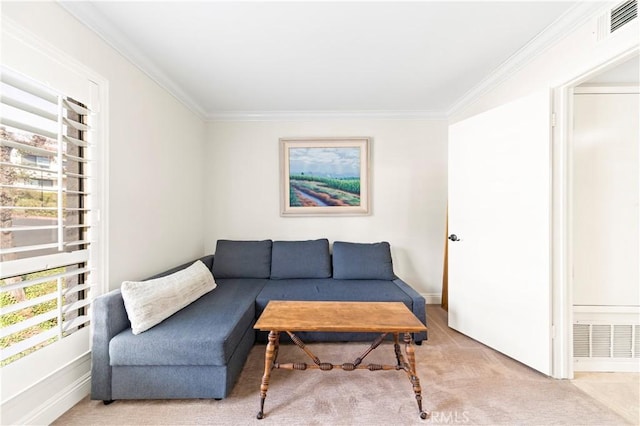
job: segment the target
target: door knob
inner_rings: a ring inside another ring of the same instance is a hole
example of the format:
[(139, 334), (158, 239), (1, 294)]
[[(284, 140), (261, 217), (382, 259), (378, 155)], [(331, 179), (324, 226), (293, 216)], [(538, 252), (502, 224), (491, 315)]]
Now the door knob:
[(456, 234), (452, 234), (447, 238), (450, 240), (454, 242), (457, 241), (462, 241)]

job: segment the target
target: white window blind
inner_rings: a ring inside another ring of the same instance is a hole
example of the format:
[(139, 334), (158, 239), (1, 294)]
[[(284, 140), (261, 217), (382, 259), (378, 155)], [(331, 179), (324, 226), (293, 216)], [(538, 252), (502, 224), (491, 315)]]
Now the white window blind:
[(90, 252), (91, 248), (91, 174), (92, 164), (91, 111), (79, 100), (75, 100), (3, 67), (0, 71), (0, 269), (0, 365), (5, 365), (42, 347), (59, 340), (88, 325), (91, 282)]

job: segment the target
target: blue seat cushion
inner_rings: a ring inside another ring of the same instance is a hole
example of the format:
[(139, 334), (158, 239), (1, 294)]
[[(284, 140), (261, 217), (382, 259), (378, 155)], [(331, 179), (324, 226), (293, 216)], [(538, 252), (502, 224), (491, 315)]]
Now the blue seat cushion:
[(272, 248), (271, 279), (306, 278), (331, 278), (331, 258), (329, 250), (329, 242), (326, 238), (317, 240), (303, 241), (274, 241)]
[(264, 286), (266, 279), (222, 279), (217, 281), (218, 287), (149, 330), (138, 335), (133, 335), (130, 328), (123, 331), (114, 337), (109, 344), (110, 365), (126, 366), (141, 365), (226, 365), (246, 331), (253, 326), (255, 319), (255, 298)]
[(272, 240), (254, 241), (217, 240), (217, 242), (212, 271), (215, 279), (224, 278), (270, 278)]
[(256, 314), (260, 315), (270, 300), (330, 301), (353, 301), (374, 302), (397, 301), (402, 302), (412, 311), (413, 305), (411, 297), (398, 287), (393, 281), (379, 280), (359, 280), (355, 281), (349, 280), (323, 279), (289, 279), (287, 280), (269, 280), (256, 298)]
[(396, 278), (393, 269), (389, 242), (383, 242), (368, 244), (341, 242), (335, 241), (333, 247), (333, 278), (337, 279), (354, 280), (392, 280)]

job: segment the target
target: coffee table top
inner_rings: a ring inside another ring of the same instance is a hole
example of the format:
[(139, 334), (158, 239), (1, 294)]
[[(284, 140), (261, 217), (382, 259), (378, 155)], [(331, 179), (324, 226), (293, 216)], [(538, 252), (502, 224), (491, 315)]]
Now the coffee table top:
[(355, 302), (305, 301), (270, 301), (253, 328), (265, 331), (291, 331), (346, 332), (367, 332), (390, 333), (419, 332), (426, 331), (426, 326), (401, 302)]

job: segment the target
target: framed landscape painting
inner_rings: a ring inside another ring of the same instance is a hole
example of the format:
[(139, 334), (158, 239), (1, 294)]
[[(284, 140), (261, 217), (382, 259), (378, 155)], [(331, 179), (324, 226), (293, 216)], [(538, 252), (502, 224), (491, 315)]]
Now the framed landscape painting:
[(370, 138), (364, 137), (344, 138), (280, 138), (281, 168), (281, 215), (286, 216), (311, 215), (369, 215), (369, 150)]

